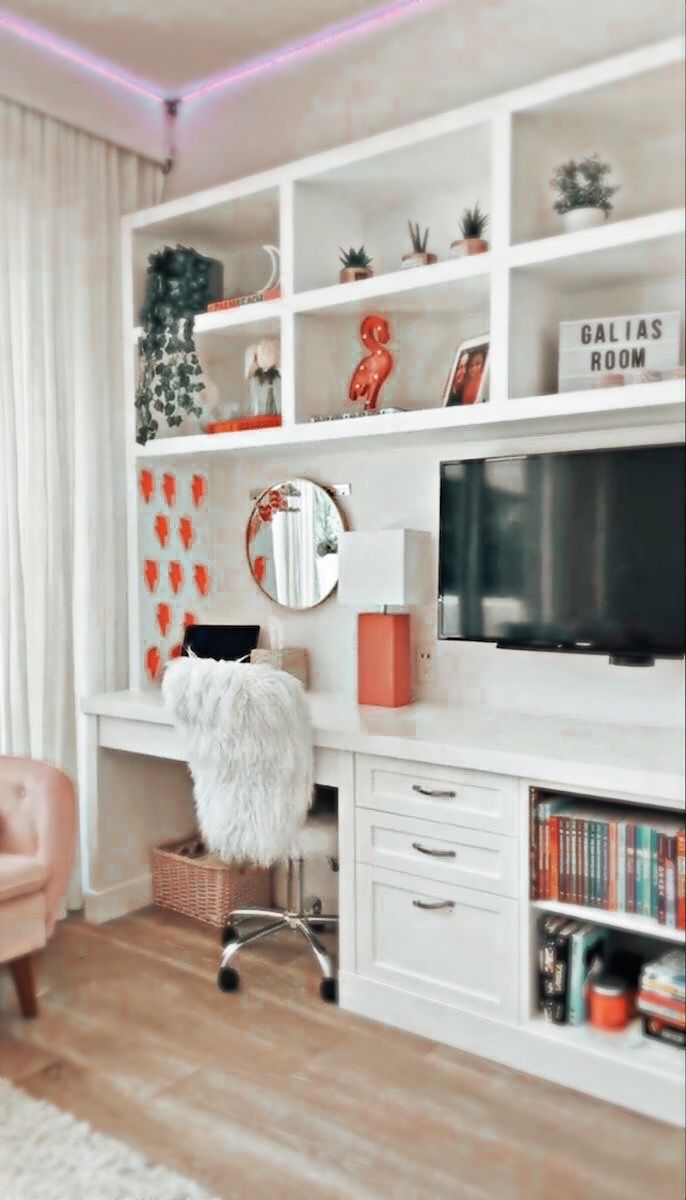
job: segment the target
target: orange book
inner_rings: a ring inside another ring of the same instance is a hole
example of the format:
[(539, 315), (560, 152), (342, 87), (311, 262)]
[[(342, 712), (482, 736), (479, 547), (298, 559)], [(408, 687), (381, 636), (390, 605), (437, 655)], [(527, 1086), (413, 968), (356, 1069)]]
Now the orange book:
[(677, 872), (677, 929), (686, 931), (686, 830), (682, 830), (677, 833), (676, 844)]
[(550, 841), (549, 856), (549, 889), (548, 898), (559, 901), (559, 874), (560, 852), (560, 818), (556, 815), (551, 815), (549, 837)]

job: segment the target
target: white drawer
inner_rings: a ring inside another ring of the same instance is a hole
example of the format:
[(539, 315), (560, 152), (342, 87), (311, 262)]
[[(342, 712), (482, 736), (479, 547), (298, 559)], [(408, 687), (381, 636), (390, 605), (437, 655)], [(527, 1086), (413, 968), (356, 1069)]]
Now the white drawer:
[(454, 825), (513, 836), (515, 830), (515, 783), (506, 777), (484, 773), (374, 756), (356, 755), (356, 805)]
[(516, 840), (500, 835), (361, 808), (356, 812), (356, 857), (361, 863), (405, 872), (414, 875), (512, 897), (516, 897)]
[(501, 1019), (515, 1019), (518, 1006), (517, 901), (392, 871), (359, 864), (357, 871), (357, 965), (359, 974), (450, 1005)]

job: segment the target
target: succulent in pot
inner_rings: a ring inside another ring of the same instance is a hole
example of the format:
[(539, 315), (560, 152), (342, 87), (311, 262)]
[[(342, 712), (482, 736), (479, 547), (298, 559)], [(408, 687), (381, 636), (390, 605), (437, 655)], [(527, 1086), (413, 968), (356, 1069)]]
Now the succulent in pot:
[(429, 231), (428, 227), (421, 233), (419, 224), (408, 220), (408, 224), (413, 250), (402, 256), (402, 269), (423, 265), (434, 264), (437, 260), (437, 256), (427, 250)]
[(280, 345), (277, 339), (264, 339), (247, 348), (245, 356), (245, 375), (249, 382), (251, 401), (251, 416), (275, 416), (280, 414), (280, 390), (281, 382), (280, 369)]
[(340, 260), (342, 264), (340, 279), (341, 283), (367, 278), (373, 275), (371, 267), (372, 260), (366, 252), (365, 248), (362, 246), (358, 249), (351, 248), (346, 251), (340, 248)]
[(460, 221), (460, 227), (461, 237), (451, 243), (451, 248), (457, 257), (472, 255), (486, 252), (489, 247), (488, 241), (484, 239), (483, 235), (489, 223), (489, 216), (479, 207), (481, 202), (477, 201), (473, 208), (467, 208), (463, 211)]
[(552, 208), (561, 215), (567, 231), (589, 228), (604, 223), (613, 207), (611, 201), (618, 188), (608, 183), (607, 178), (612, 169), (610, 165), (600, 160), (599, 154), (595, 153), (578, 161), (571, 159), (557, 166), (550, 181), (550, 187), (557, 195)]

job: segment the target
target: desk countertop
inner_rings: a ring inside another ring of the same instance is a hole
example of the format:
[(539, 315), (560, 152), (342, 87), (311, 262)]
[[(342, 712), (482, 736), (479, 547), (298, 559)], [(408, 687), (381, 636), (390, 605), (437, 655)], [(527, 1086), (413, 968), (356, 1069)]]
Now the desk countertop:
[[(504, 774), (539, 783), (580, 790), (593, 788), (680, 804), (684, 796), (684, 738), (680, 729), (593, 722), (578, 719), (480, 709), (472, 710), (418, 704), (395, 710), (363, 707), (338, 694), (308, 693), (316, 747), (382, 756)], [(92, 696), (82, 703), (84, 713), (163, 726), (173, 725), (159, 695), (151, 693), (120, 692)]]

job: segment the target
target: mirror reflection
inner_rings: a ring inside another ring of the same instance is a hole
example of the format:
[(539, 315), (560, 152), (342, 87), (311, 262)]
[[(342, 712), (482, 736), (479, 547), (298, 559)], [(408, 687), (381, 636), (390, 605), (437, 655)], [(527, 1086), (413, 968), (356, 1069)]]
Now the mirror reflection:
[(338, 540), (344, 527), (342, 518), (334, 500), (324, 488), (306, 479), (296, 478), (271, 485), (256, 501), (247, 527), (247, 553), (252, 575), (262, 590), (275, 602), (288, 608), (303, 609), (315, 607), (332, 593), (338, 583)]

